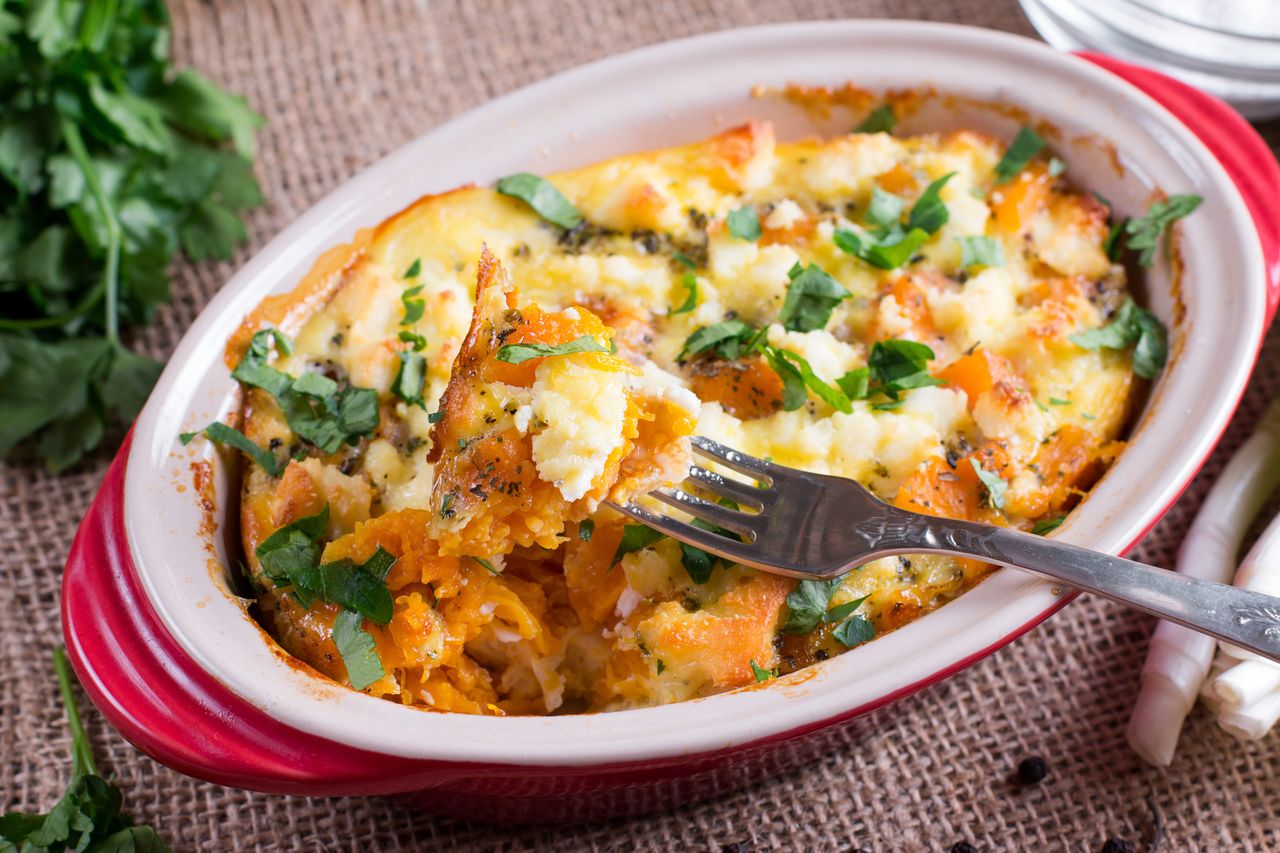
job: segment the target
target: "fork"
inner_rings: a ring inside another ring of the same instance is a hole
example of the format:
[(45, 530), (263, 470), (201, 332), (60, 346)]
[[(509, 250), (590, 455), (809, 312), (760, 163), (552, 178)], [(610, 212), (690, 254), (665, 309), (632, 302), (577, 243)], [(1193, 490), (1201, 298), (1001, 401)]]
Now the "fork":
[(1212, 636), (1280, 663), (1280, 598), (1194, 578), (1013, 529), (910, 512), (885, 503), (856, 481), (779, 466), (699, 436), (691, 438), (695, 453), (754, 480), (753, 484), (694, 465), (688, 475), (696, 487), (729, 503), (713, 502), (681, 489), (665, 488), (648, 493), (651, 497), (738, 537), (707, 530), (632, 502), (608, 505), (657, 531), (736, 563), (771, 573), (812, 580), (834, 578), (851, 569), (882, 557), (929, 552), (976, 559), (1041, 574)]

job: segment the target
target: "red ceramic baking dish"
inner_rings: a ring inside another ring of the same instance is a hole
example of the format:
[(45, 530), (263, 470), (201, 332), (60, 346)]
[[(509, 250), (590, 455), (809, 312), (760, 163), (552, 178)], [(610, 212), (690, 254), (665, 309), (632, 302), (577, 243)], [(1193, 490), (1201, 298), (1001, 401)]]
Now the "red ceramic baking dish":
[(603, 714), (496, 718), (424, 711), (358, 694), (293, 665), (271, 645), (227, 587), (236, 555), (225, 525), (235, 514), (235, 472), (213, 452), (180, 447), (177, 436), (235, 408), (238, 394), (221, 360), (226, 338), (262, 297), (291, 289), (321, 253), (425, 194), (526, 169), (541, 172), (580, 166), (620, 153), (694, 140), (750, 118), (770, 119), (784, 138), (841, 129), (780, 99), (752, 99), (753, 84), (857, 85), (872, 90), (933, 87), (940, 93), (903, 124), (906, 132), (969, 126), (1011, 138), (1021, 114), (1057, 129), (1056, 144), (1080, 184), (1106, 194), (1122, 214), (1143, 213), (1157, 191), (1201, 194), (1203, 208), (1180, 224), (1177, 263), (1162, 258), (1145, 281), (1147, 303), (1171, 328), (1173, 355), (1117, 464), (1055, 535), (1111, 554), (1128, 550), (1176, 500), (1218, 439), (1239, 400), (1275, 306), (1280, 268), (1280, 168), (1252, 128), (1224, 104), (1155, 73), (1100, 56), (1066, 56), (1030, 40), (964, 27), (885, 20), (750, 28), (661, 45), (571, 71), (504, 97), (423, 136), (350, 181), (283, 232), (224, 287), (184, 338), (114, 463), (74, 542), (63, 579), (63, 625), (72, 661), (91, 699), (127, 738), (159, 761), (200, 779), (265, 791), (317, 795), (397, 794), (450, 814), (488, 819), (563, 820), (627, 813), (685, 803), (799, 764), (857, 725), (876, 725), (875, 711), (958, 670), (1018, 637), (1067, 603), (1073, 595), (1024, 573), (1002, 569), (959, 599), (871, 644), (769, 684), (674, 705)]

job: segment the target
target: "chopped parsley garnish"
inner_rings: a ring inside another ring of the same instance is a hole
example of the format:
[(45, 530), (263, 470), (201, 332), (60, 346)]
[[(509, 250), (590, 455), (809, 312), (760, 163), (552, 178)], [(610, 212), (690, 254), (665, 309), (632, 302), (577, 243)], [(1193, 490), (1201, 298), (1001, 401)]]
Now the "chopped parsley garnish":
[(838, 229), (834, 235), (834, 241), (840, 249), (880, 269), (895, 269), (905, 264), (928, 239), (928, 233), (921, 229), (914, 229), (908, 232), (897, 227), (883, 238), (876, 238), (870, 235), (861, 235), (845, 229)]
[(681, 281), (687, 292), (685, 300), (679, 307), (672, 309), (671, 313), (672, 315), (690, 312), (694, 310), (697, 304), (698, 290), (698, 283), (696, 275), (692, 272), (687, 272), (683, 274)]
[(363, 690), (383, 678), (386, 674), (376, 649), (376, 644), (372, 635), (363, 628), (363, 617), (349, 610), (343, 610), (336, 618), (333, 625), (332, 638), (342, 658), (348, 674), (348, 680), (354, 689)]
[(1004, 266), (1004, 257), (1002, 245), (993, 237), (985, 236), (963, 236), (956, 238), (962, 247), (962, 257), (961, 266), (966, 269), (972, 266), (997, 267)]
[(278, 478), (283, 472), (283, 467), (273, 453), (256, 445), (246, 436), (235, 428), (220, 422), (214, 422), (198, 431), (179, 434), (181, 444), (186, 445), (197, 435), (202, 434), (211, 441), (238, 449), (247, 455), (273, 478)]
[(552, 184), (542, 177), (528, 173), (520, 173), (499, 179), (495, 188), (501, 194), (522, 200), (544, 219), (565, 229), (571, 229), (583, 222), (583, 216), (563, 194)]
[(400, 363), (396, 377), (392, 385), (392, 391), (400, 399), (410, 405), (415, 405), (425, 410), (426, 404), (423, 398), (426, 364), (422, 355), (415, 351), (402, 351), (397, 353)]
[[(244, 384), (259, 388), (272, 395), (280, 406), (292, 431), (305, 441), (328, 453), (334, 453), (345, 443), (353, 445), (373, 431), (380, 424), (376, 391), (352, 386), (340, 389), (337, 383), (319, 374), (305, 374), (297, 379), (265, 363), (271, 342), (283, 353), (288, 352), (287, 341), (277, 330), (267, 329), (255, 334), (245, 355), (232, 373), (232, 377)], [(287, 346), (280, 347), (283, 339)]]
[(660, 658), (656, 660), (656, 673), (660, 675), (663, 673), (666, 667), (664, 661)]
[(623, 535), (611, 561), (611, 565), (615, 565), (626, 555), (643, 549), (663, 538), (664, 534), (647, 526), (639, 524), (625, 524), (623, 530)]
[(1020, 174), (1027, 165), (1046, 145), (1045, 140), (1027, 126), (1023, 126), (995, 168), (996, 184), (1007, 183)]
[(1048, 174), (1052, 177), (1058, 177), (1065, 173), (1067, 169), (1067, 164), (1062, 160), (1056, 157), (1051, 157), (1048, 166)]
[(472, 556), (469, 558), (474, 561), (491, 574), (496, 575), (500, 574), (499, 569), (498, 571), (488, 559)]
[(905, 200), (898, 196), (885, 191), (878, 187), (874, 187), (866, 215), (866, 220), (871, 224), (882, 227), (889, 227), (899, 222), (905, 207)]
[(949, 221), (949, 213), (945, 204), (940, 197), (940, 191), (956, 173), (952, 172), (944, 175), (930, 183), (916, 201), (908, 214), (906, 226), (908, 230), (920, 229), (930, 234), (934, 233)]
[(408, 330), (401, 330), (398, 336), (400, 341), (410, 344), (415, 352), (420, 352), (426, 347), (427, 343), (425, 337)]
[(942, 380), (935, 378), (928, 373), (928, 363), (935, 355), (927, 345), (907, 340), (891, 339), (876, 342), (873, 346), (868, 361), (870, 391), (883, 393), (892, 400), (898, 400), (901, 392), (917, 388), (943, 384)]
[(424, 314), (425, 301), (419, 296), (425, 285), (416, 285), (405, 290), (401, 297), (404, 308), (404, 314), (400, 325), (411, 326), (417, 323)]
[(499, 348), (497, 356), (498, 360), (516, 365), (535, 358), (590, 352), (606, 352), (610, 350), (591, 337), (585, 335), (569, 342), (552, 345), (536, 343), (530, 344), (516, 344), (504, 345)]
[(751, 342), (764, 330), (758, 330), (738, 319), (731, 319), (698, 329), (688, 337), (677, 360), (682, 360), (685, 355), (695, 355), (710, 351), (723, 358), (732, 360), (753, 349)]
[(679, 251), (675, 251), (672, 255), (673, 260), (690, 270), (696, 270), (697, 264), (690, 257), (683, 252)]
[(790, 411), (797, 409), (805, 403), (809, 390), (833, 408), (845, 414), (853, 412), (850, 399), (840, 388), (829, 385), (815, 374), (807, 360), (792, 351), (774, 347), (766, 347), (765, 355), (771, 367), (783, 381), (783, 410)]
[(1044, 519), (1036, 522), (1031, 533), (1038, 535), (1044, 535), (1058, 528), (1065, 520), (1065, 516), (1060, 516), (1050, 519)]
[(579, 522), (578, 531), (578, 537), (580, 541), (586, 542), (590, 542), (596, 525), (592, 519), (588, 518)]
[(292, 344), (286, 336), (276, 328), (267, 328), (257, 332), (252, 336), (250, 344), (241, 360), (231, 374), (232, 378), (242, 383), (263, 389), (273, 396), (280, 397), (288, 390), (292, 382), (292, 377), (267, 364), (273, 342), (280, 355), (288, 355), (292, 353)]
[(861, 367), (850, 371), (837, 380), (837, 384), (850, 400), (858, 400), (865, 399), (869, 396), (870, 388), (870, 372), (868, 367)]
[(869, 597), (869, 594), (861, 597), (844, 603), (828, 610), (823, 614), (822, 621), (829, 624), (837, 623), (849, 616), (861, 606)]
[(1064, 406), (1071, 405), (1071, 401), (1067, 399), (1058, 398), (1054, 397), (1050, 397), (1049, 400), (1050, 405), (1057, 406)]
[(833, 239), (838, 248), (876, 267), (883, 269), (895, 269), (907, 263), (932, 234), (949, 220), (949, 211), (940, 198), (940, 191), (955, 173), (948, 173), (929, 184), (910, 209), (905, 226), (900, 221), (904, 204), (903, 200), (878, 188), (874, 188), (867, 214), (867, 222), (875, 229), (861, 233), (845, 229), (836, 230)]
[(729, 234), (739, 240), (754, 242), (759, 240), (762, 232), (757, 210), (749, 204), (729, 212), (726, 223)]
[(429, 413), (428, 418), (428, 422), (432, 424), (436, 424), (442, 421), (445, 414), (443, 410), (437, 410), (437, 411)]
[(760, 667), (752, 658), (749, 663), (756, 683), (763, 683), (775, 677), (774, 671)]
[(843, 576), (830, 580), (801, 580), (796, 587), (786, 598), (786, 617), (780, 631), (789, 634), (808, 634), (818, 626), (827, 610), (832, 596), (843, 580)]
[(1166, 363), (1168, 352), (1167, 338), (1163, 324), (1152, 314), (1129, 299), (1116, 312), (1111, 321), (1102, 327), (1071, 335), (1070, 340), (1085, 349), (1096, 350), (1100, 348), (1123, 349), (1133, 346), (1132, 369), (1135, 374), (1145, 379), (1154, 379)]
[(860, 616), (852, 616), (836, 627), (832, 632), (832, 636), (843, 645), (848, 648), (852, 648), (870, 640), (875, 637), (875, 629), (870, 621)]
[[(682, 553), (681, 562), (691, 580), (698, 584), (706, 584), (710, 579), (716, 566), (721, 562), (721, 558), (687, 543), (679, 542)], [(706, 531), (719, 534), (736, 541), (741, 541), (738, 535), (721, 527), (695, 518), (691, 523), (695, 526)], [(736, 509), (737, 503), (727, 499), (720, 499), (720, 504)]]
[(1173, 195), (1165, 200), (1152, 205), (1145, 217), (1128, 220), (1124, 227), (1127, 248), (1141, 250), (1138, 263), (1147, 269), (1153, 265), (1160, 236), (1170, 224), (1194, 211), (1202, 202), (1202, 197), (1190, 194)]
[(996, 473), (990, 472), (983, 468), (976, 458), (970, 457), (971, 465), (985, 489), (989, 506), (994, 509), (1003, 510), (1006, 504), (1006, 496), (1008, 485), (1006, 481)]
[(121, 811), (122, 797), (121, 791), (100, 776), (72, 692), (73, 676), (63, 649), (59, 647), (53, 653), (55, 671), (71, 737), (71, 778), (65, 793), (48, 814), (13, 812), (0, 815), (0, 850), (28, 853), (71, 850), (89, 853), (125, 852), (168, 853), (170, 849), (150, 826), (136, 825)]
[(414, 279), (421, 273), (421, 259), (417, 257), (406, 270), (404, 274), (404, 278), (409, 279)]
[(854, 130), (855, 133), (877, 133), (882, 132), (891, 133), (896, 125), (896, 118), (892, 107), (888, 104), (882, 104), (870, 112)]
[(784, 304), (777, 319), (787, 330), (805, 332), (825, 328), (834, 307), (852, 294), (813, 262), (804, 268), (798, 261), (788, 272), (790, 280)]

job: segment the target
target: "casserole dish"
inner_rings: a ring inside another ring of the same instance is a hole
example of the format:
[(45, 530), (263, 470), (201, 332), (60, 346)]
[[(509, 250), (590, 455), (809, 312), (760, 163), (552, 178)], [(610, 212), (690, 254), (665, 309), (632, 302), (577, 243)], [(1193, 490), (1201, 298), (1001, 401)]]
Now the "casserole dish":
[(838, 110), (823, 118), (779, 99), (750, 99), (752, 84), (839, 86), (850, 80), (872, 90), (945, 84), (946, 95), (927, 98), (903, 130), (974, 126), (1009, 138), (1025, 114), (1054, 128), (1079, 184), (1102, 191), (1126, 215), (1145, 210), (1155, 189), (1202, 194), (1203, 210), (1182, 223), (1179, 249), (1148, 275), (1146, 304), (1170, 326), (1173, 357), (1133, 434), (1130, 447), (1057, 535), (1114, 554), (1130, 548), (1175, 500), (1212, 448), (1240, 397), (1276, 299), (1279, 170), (1266, 147), (1241, 119), (1220, 103), (1158, 75), (1108, 60), (1067, 57), (1029, 40), (962, 27), (896, 22), (846, 22), (742, 30), (658, 46), (572, 71), (493, 102), (417, 140), (357, 177), (286, 229), (220, 292), (187, 334), (115, 462), (72, 547), (63, 586), (64, 631), (73, 663), (92, 700), (140, 749), (183, 772), (226, 785), (313, 795), (401, 794), (454, 815), (549, 820), (634, 812), (688, 801), (793, 765), (848, 734), (847, 723), (872, 724), (870, 713), (963, 667), (1020, 635), (1069, 601), (1070, 595), (1026, 574), (1001, 570), (955, 602), (863, 648), (768, 685), (674, 705), (605, 714), (539, 718), (493, 718), (434, 713), (393, 705), (321, 680), (276, 652), (228, 589), (226, 566), (235, 565), (227, 514), (236, 487), (220, 460), (180, 448), (176, 435), (222, 415), (237, 403), (221, 354), (227, 337), (262, 296), (292, 288), (320, 251), (428, 193), (525, 169), (546, 173), (622, 153), (698, 138), (751, 117), (772, 119), (784, 138), (841, 128)]

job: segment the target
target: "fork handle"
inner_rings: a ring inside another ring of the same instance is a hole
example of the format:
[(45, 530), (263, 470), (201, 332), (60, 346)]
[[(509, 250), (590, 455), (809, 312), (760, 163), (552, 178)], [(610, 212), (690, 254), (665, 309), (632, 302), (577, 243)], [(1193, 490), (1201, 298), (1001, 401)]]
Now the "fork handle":
[(947, 520), (945, 526), (930, 524), (924, 534), (931, 547), (922, 548), (1028, 570), (1094, 593), (1217, 638), (1280, 663), (1280, 598), (1192, 577), (1015, 530)]

